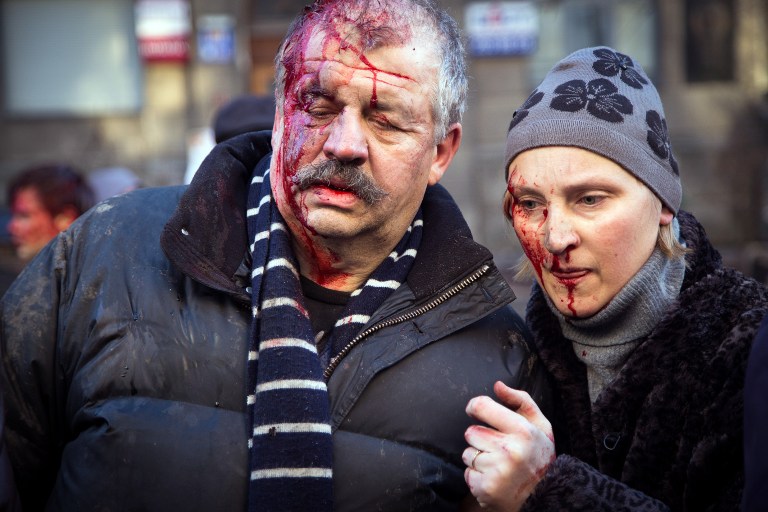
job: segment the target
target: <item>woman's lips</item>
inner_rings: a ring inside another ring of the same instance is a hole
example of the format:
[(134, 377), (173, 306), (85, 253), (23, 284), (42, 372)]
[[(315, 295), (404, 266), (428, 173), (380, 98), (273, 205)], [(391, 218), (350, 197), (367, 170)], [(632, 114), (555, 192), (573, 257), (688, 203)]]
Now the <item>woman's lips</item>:
[(561, 281), (574, 281), (579, 279), (585, 276), (590, 272), (586, 269), (564, 269), (560, 268), (556, 270), (550, 270), (551, 275), (557, 279)]

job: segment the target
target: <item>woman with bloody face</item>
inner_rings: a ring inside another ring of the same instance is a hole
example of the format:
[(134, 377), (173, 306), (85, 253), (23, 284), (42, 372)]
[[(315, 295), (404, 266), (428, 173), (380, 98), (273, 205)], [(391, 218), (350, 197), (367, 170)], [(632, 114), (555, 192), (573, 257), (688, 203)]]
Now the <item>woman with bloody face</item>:
[(508, 132), (506, 159), (507, 190), (503, 209), (526, 253), (525, 267), (536, 276), (525, 318), (558, 395), (557, 415), (546, 419), (528, 395), (496, 383), (497, 400), (483, 396), (470, 400), (466, 412), (479, 422), (466, 430), (465, 479), (479, 503), (491, 510), (688, 510), (737, 510), (744, 483), (742, 437), (743, 384), (747, 357), (756, 331), (768, 307), (768, 290), (761, 284), (721, 265), (721, 258), (694, 217), (680, 208), (682, 192), (677, 163), (672, 153), (662, 105), (655, 88), (639, 64), (630, 57), (606, 47), (580, 49), (557, 64), (514, 115)]

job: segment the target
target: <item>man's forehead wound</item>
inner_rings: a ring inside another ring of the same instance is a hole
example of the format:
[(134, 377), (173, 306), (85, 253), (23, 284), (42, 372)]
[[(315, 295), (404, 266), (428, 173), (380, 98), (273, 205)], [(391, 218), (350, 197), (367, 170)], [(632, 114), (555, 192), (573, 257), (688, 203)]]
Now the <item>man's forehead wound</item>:
[(291, 59), (287, 61), (294, 65), (287, 69), (291, 70), (303, 94), (311, 93), (320, 94), (324, 93), (319, 75), (326, 69), (328, 64), (337, 63), (352, 71), (357, 70), (371, 72), (373, 78), (377, 83), (386, 84), (396, 87), (401, 87), (403, 80), (412, 82), (413, 78), (409, 75), (395, 72), (376, 66), (369, 60), (361, 46), (355, 46), (351, 39), (345, 37), (338, 32), (331, 32), (321, 29), (314, 32), (312, 36), (307, 40), (307, 47), (316, 47), (312, 52), (304, 51), (303, 59)]
[(382, 46), (400, 46), (412, 39), (411, 21), (396, 8), (397, 2), (391, 2), (385, 5), (374, 2), (323, 1), (319, 3), (320, 10), (306, 19), (301, 33), (315, 33), (322, 32), (342, 49), (362, 53), (368, 50)]

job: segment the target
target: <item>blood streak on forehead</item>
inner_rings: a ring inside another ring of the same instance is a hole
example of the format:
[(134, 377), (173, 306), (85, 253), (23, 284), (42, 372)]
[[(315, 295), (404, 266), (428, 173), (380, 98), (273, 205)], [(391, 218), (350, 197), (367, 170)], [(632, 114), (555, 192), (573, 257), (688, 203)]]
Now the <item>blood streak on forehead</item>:
[(364, 2), (320, 1), (316, 6), (316, 12), (307, 14), (301, 28), (295, 32), (285, 48), (281, 63), (284, 69), (282, 88), (284, 95), (282, 110), (283, 132), (274, 156), (278, 169), (280, 182), (274, 184), (283, 189), (283, 196), (290, 204), (290, 208), (304, 229), (305, 233), (294, 233), (302, 239), (302, 243), (311, 253), (316, 266), (313, 278), (322, 285), (329, 285), (332, 279), (345, 279), (331, 271), (338, 256), (318, 250), (309, 234), (317, 234), (306, 220), (306, 205), (300, 203), (292, 193), (292, 177), (295, 173), (311, 138), (319, 135), (302, 123), (301, 90), (308, 85), (310, 89), (320, 89), (319, 74), (323, 64), (317, 61), (336, 61), (371, 73), (372, 79), (370, 106), (373, 110), (378, 105), (377, 84), (385, 76), (411, 80), (410, 77), (378, 69), (363, 55), (366, 51), (382, 46), (401, 46), (411, 40), (411, 31), (403, 16), (391, 13), (392, 4), (386, 6), (387, 10), (379, 3), (370, 2), (379, 8), (367, 9)]
[(301, 124), (293, 125), (300, 116), (301, 90), (306, 80), (316, 81), (320, 70), (316, 60), (338, 61), (372, 74), (370, 107), (374, 110), (378, 105), (378, 84), (394, 77), (404, 80), (412, 80), (407, 76), (382, 70), (373, 65), (364, 54), (368, 50), (382, 46), (401, 46), (412, 39), (410, 24), (402, 14), (393, 14), (393, 3), (388, 4), (385, 9), (379, 2), (362, 3), (334, 1), (321, 1), (315, 12), (307, 15), (301, 28), (294, 33), (292, 40), (288, 42), (282, 60), (284, 70), (282, 87), (285, 92), (283, 107), (284, 134), (276, 155), (286, 177), (295, 173), (296, 164), (303, 156), (303, 148), (307, 138), (313, 135), (301, 129)]

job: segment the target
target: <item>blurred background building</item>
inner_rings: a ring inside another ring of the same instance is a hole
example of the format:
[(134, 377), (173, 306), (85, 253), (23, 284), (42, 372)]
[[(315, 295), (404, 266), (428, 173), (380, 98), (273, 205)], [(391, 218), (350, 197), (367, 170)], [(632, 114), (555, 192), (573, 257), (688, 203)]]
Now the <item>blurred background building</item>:
[[(506, 129), (515, 109), (555, 62), (577, 48), (605, 43), (638, 59), (654, 80), (664, 100), (674, 150), (680, 165), (684, 189), (683, 208), (695, 213), (729, 263), (768, 282), (768, 2), (764, 0), (554, 0), (495, 2), (443, 0), (442, 4), (458, 19), (469, 41), (471, 91), (464, 126), (464, 143), (444, 181), (459, 202), (477, 238), (491, 248), (502, 268), (512, 267), (521, 253), (499, 210), (504, 187), (501, 165)], [(85, 171), (119, 166), (134, 170), (146, 187), (182, 183), (190, 153), (210, 141), (201, 141), (218, 107), (241, 93), (271, 94), (273, 87), (273, 58), (291, 17), (310, 0), (0, 0), (0, 188), (21, 168), (42, 160), (71, 162)]]

